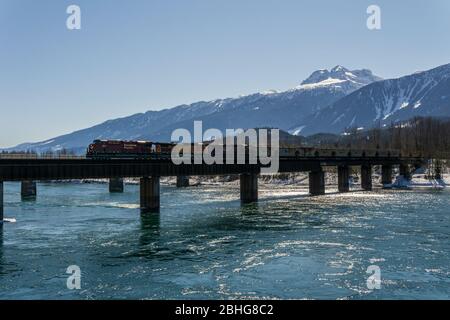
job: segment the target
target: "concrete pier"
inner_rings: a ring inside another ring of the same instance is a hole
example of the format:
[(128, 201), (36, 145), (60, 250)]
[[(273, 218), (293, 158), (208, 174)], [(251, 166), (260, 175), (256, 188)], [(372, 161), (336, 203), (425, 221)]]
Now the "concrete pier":
[(176, 184), (177, 188), (180, 188), (189, 187), (189, 177), (187, 176), (177, 176), (177, 180)]
[(21, 197), (25, 199), (30, 198), (35, 198), (37, 195), (37, 191), (36, 182), (34, 181), (22, 181), (21, 184)]
[(382, 182), (383, 186), (392, 184), (392, 172), (393, 174), (392, 166), (390, 165), (383, 165), (382, 168)]
[(338, 166), (338, 191), (341, 192), (349, 192), (350, 188), (349, 177), (349, 173), (350, 171), (348, 166)]
[(399, 174), (402, 176), (407, 180), (411, 180), (412, 179), (410, 170), (409, 165), (403, 164), (401, 164), (399, 168)]
[(313, 171), (309, 173), (309, 183), (310, 195), (315, 196), (320, 195), (324, 195), (325, 193), (325, 173), (321, 170), (319, 171)]
[(3, 223), (4, 216), (4, 212), (3, 195), (3, 181), (0, 181), (0, 225), (4, 224)]
[(245, 204), (246, 203), (250, 203), (257, 202), (258, 200), (258, 175), (256, 174), (249, 174), (245, 173), (240, 175), (240, 194), (241, 202)]
[(109, 192), (112, 193), (123, 193), (124, 191), (124, 183), (123, 178), (110, 178), (109, 185)]
[(363, 165), (365, 166), (361, 166), (361, 186), (363, 190), (367, 191), (371, 191), (373, 187), (372, 184), (372, 166), (368, 165)]
[(159, 212), (160, 206), (160, 177), (156, 176), (151, 177), (144, 177), (140, 179), (140, 203), (141, 211), (145, 213), (146, 212)]

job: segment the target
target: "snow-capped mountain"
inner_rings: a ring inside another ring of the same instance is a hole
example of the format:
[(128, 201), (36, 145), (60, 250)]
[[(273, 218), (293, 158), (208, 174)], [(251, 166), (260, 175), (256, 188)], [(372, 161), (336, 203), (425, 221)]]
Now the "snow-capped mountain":
[(39, 152), (50, 150), (72, 149), (80, 153), (84, 152), (86, 146), (95, 139), (119, 139), (165, 141), (170, 141), (171, 135), (174, 129), (181, 128), (193, 130), (193, 120), (202, 120), (204, 130), (209, 128), (228, 129), (266, 127), (277, 127), (281, 129), (288, 129), (301, 122), (308, 116), (339, 100), (354, 91), (366, 85), (381, 79), (368, 70), (357, 70), (351, 71), (341, 66), (329, 70), (320, 70), (315, 72), (297, 87), (283, 92), (271, 91), (258, 93), (236, 98), (220, 99), (207, 102), (199, 102), (160, 111), (151, 111), (105, 122), (96, 126), (37, 143), (27, 143), (8, 149), (17, 151), (32, 150)]
[(317, 112), (291, 128), (290, 132), (303, 135), (308, 135), (321, 132), (334, 133), (341, 133), (351, 128), (366, 129), (379, 126), (384, 127), (396, 122), (409, 119), (415, 116), (450, 117), (450, 63), (431, 70), (416, 73), (398, 79), (386, 80), (370, 84), (352, 93), (329, 106)]
[(310, 77), (303, 81), (301, 85), (296, 89), (313, 89), (324, 86), (334, 85), (339, 86), (349, 93), (353, 91), (355, 86), (360, 87), (367, 85), (374, 82), (382, 80), (383, 79), (373, 75), (371, 71), (366, 69), (361, 70), (357, 70), (351, 71), (341, 66), (337, 66), (329, 71), (325, 69), (314, 72)]

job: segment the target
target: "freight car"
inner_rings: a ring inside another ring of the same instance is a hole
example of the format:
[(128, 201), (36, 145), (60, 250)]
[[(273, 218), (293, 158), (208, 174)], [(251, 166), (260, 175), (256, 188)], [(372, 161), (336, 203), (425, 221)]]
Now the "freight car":
[(130, 141), (108, 140), (94, 140), (94, 142), (88, 146), (86, 157), (92, 159), (109, 159), (113, 158), (126, 159), (170, 159), (171, 155), (171, 151), (174, 145), (170, 143), (158, 143), (143, 141)]
[[(94, 140), (92, 144), (90, 144), (87, 150), (86, 158), (93, 159), (159, 159), (166, 160), (171, 159), (172, 150), (176, 144), (174, 143), (164, 143), (144, 141), (132, 141), (110, 140)], [(208, 146), (209, 142), (201, 143), (195, 145), (200, 147), (200, 153), (203, 153), (204, 149)], [(199, 148), (196, 148), (193, 143), (185, 147), (191, 147), (192, 155), (198, 152)]]
[(361, 149), (332, 149), (326, 148), (304, 147), (280, 147), (279, 151), (280, 158), (325, 158), (330, 157), (334, 158), (363, 157), (400, 157), (400, 152), (396, 150), (386, 150), (382, 151), (375, 149), (369, 149), (365, 150)]

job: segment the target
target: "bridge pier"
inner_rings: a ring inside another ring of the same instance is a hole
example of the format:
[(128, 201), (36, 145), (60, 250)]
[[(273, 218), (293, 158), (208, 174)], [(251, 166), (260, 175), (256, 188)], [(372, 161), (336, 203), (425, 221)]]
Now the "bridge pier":
[(24, 199), (35, 198), (37, 195), (37, 191), (36, 182), (34, 181), (22, 181), (21, 184), (21, 195), (22, 199)]
[(258, 201), (258, 175), (256, 174), (249, 174), (245, 173), (247, 174), (241, 174), (240, 177), (240, 195), (241, 201), (243, 204), (256, 202)]
[(370, 165), (365, 165), (361, 166), (361, 186), (363, 190), (367, 191), (371, 191), (373, 186), (372, 185), (372, 166)]
[(399, 168), (399, 174), (402, 176), (407, 180), (411, 180), (411, 173), (408, 164), (401, 164)]
[(142, 213), (151, 212), (159, 212), (160, 206), (160, 176), (153, 176), (151, 177), (144, 177), (140, 179), (140, 205)]
[(315, 171), (309, 172), (309, 183), (310, 195), (314, 196), (323, 195), (325, 194), (325, 175), (324, 171), (320, 170), (321, 171)]
[(109, 185), (109, 192), (112, 193), (123, 193), (124, 191), (124, 183), (123, 178), (110, 178)]
[(0, 181), (0, 227), (3, 224), (4, 214), (3, 194), (3, 181)]
[(349, 174), (349, 167), (347, 166), (338, 166), (338, 191), (341, 192), (348, 192), (350, 191)]
[(176, 184), (177, 188), (180, 188), (189, 187), (189, 177), (187, 176), (177, 176), (177, 180)]
[(382, 168), (382, 185), (384, 186), (393, 184), (392, 183), (392, 174), (393, 170), (392, 169), (392, 165), (383, 165)]
[(442, 178), (442, 168), (439, 164), (437, 165), (436, 165), (434, 174), (434, 178), (437, 180), (443, 179)]

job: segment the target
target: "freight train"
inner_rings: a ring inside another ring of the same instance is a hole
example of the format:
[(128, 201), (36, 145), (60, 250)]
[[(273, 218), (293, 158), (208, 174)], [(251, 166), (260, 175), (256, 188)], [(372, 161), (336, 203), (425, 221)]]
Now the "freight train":
[[(165, 143), (142, 141), (129, 141), (107, 140), (96, 140), (88, 146), (86, 157), (92, 159), (157, 159), (166, 160), (171, 158), (171, 154), (173, 147), (177, 144), (171, 143)], [(309, 147), (303, 147), (281, 146), (279, 149), (279, 158), (304, 158), (331, 157), (335, 158), (364, 157), (402, 157), (400, 151), (396, 150), (382, 150), (340, 149), (333, 149)], [(200, 144), (200, 148), (193, 148), (190, 150), (203, 150), (210, 144), (208, 142)], [(249, 154), (249, 147), (245, 145), (246, 154)]]

